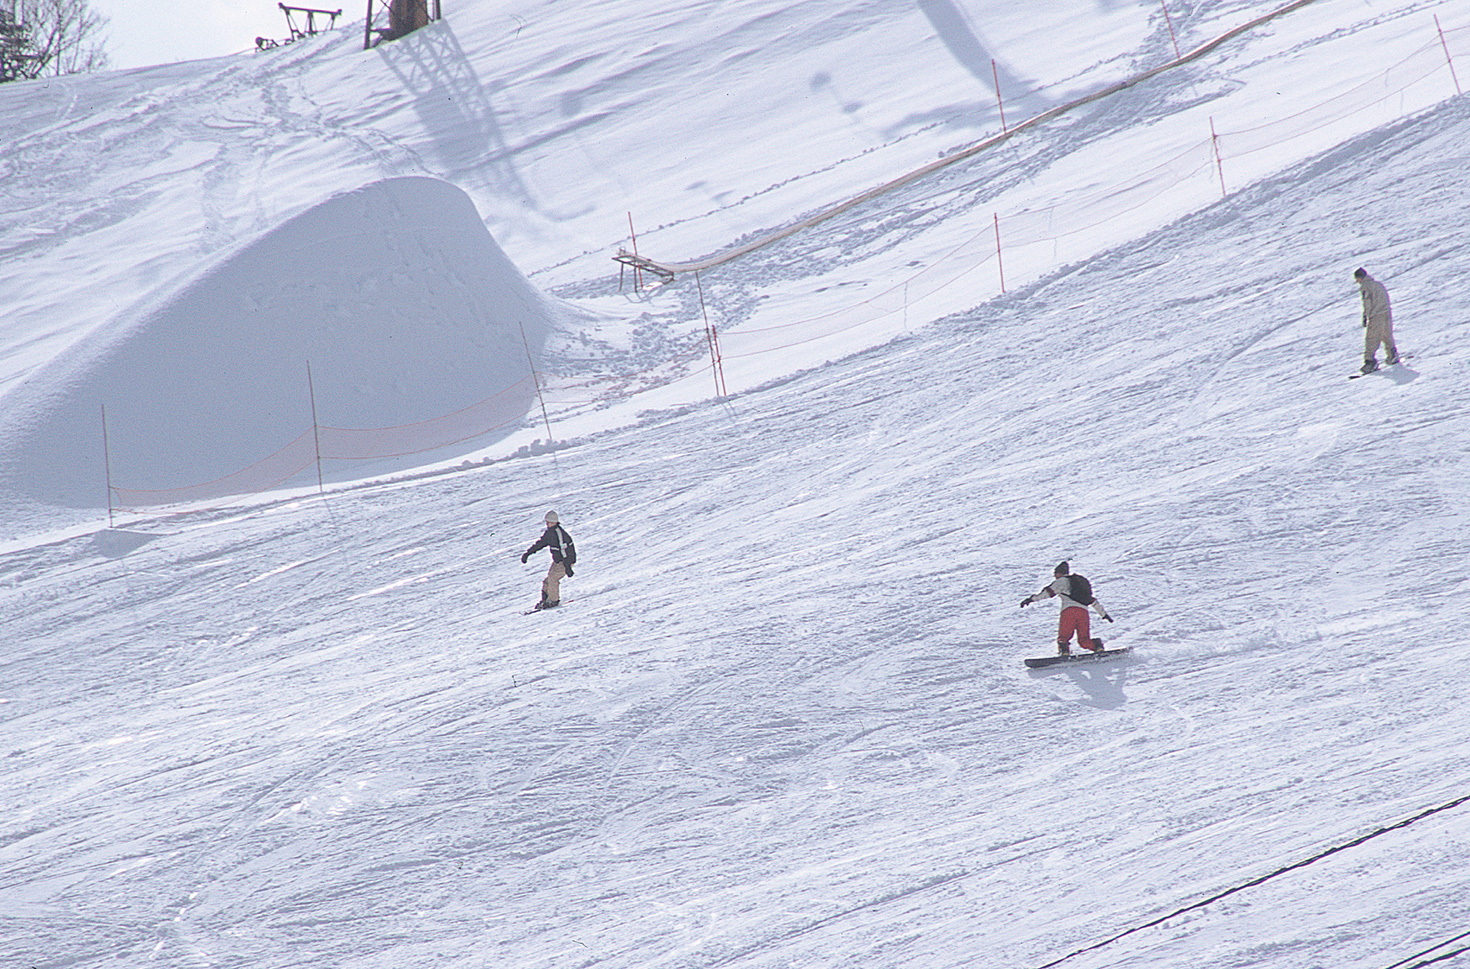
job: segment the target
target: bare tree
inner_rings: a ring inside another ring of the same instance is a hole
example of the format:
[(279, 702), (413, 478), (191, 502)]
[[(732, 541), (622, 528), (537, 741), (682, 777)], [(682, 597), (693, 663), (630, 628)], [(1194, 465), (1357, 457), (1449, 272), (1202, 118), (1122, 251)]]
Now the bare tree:
[(0, 0), (0, 81), (32, 78), (101, 70), (107, 66), (108, 61), (101, 33), (108, 20), (90, 8), (87, 0)]

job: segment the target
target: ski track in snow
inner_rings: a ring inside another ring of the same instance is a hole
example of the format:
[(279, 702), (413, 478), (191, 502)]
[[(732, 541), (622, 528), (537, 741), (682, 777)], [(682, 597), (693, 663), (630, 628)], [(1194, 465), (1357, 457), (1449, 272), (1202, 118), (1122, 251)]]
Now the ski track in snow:
[[(718, 402), (654, 413), (556, 453), (421, 479), (227, 509), (159, 515), (0, 554), (0, 752), (7, 780), (0, 824), (0, 942), (17, 965), (302, 966), (1037, 966), (1467, 792), (1463, 667), (1454, 655), (1467, 617), (1460, 536), (1470, 515), (1463, 178), (1470, 110), (1463, 99), (1352, 141), (1144, 237), (865, 351)], [(1382, 969), (1464, 929), (1470, 808), (1434, 816), (1062, 964), (1072, 967), (1212, 965)], [(903, 245), (945, 210), (986, 205), (987, 159), (969, 167), (966, 202), (932, 201), (923, 185), (714, 277), (733, 303), (793, 274), (841, 281), (852, 246)], [(1089, 575), (1118, 623), (1094, 627), (1133, 658), (1085, 668), (1027, 672), (1020, 657), (1050, 649), (1056, 611), (1016, 608), (1064, 556)], [(1351, 269), (1391, 265), (1398, 340), (1415, 357), (1396, 379), (1347, 381), (1361, 346)], [(561, 611), (527, 616), (546, 561), (516, 561), (552, 506), (576, 537), (581, 559)]]

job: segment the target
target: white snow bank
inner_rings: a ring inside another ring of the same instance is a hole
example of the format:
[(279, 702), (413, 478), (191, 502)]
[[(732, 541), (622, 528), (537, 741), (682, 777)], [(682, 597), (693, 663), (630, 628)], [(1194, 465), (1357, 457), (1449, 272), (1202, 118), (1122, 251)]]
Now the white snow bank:
[[(147, 490), (186, 489), (159, 496), (175, 500), (270, 487), (314, 465), (312, 374), (317, 420), (335, 428), (393, 429), (376, 436), (336, 432), (340, 457), (379, 458), (437, 448), (511, 422), (524, 413), (534, 393), (520, 327), (534, 346), (544, 339), (553, 304), (538, 294), (495, 244), (465, 192), (438, 179), (407, 177), (382, 180), (324, 202), (223, 257), (184, 287), (149, 305), (132, 308), (36, 373), (11, 396), (0, 429), (0, 470), (14, 489), (47, 503), (83, 507), (107, 505), (108, 464), (113, 487), (144, 503)], [(452, 427), (417, 424), (463, 411)], [(242, 472), (210, 489), (196, 487)]]

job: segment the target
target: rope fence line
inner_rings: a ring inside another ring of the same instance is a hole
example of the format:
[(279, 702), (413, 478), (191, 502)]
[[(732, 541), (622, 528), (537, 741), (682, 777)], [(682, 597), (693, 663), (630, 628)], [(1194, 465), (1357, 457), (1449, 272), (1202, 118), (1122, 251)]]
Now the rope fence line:
[(533, 375), (528, 375), (502, 391), (447, 415), (404, 425), (370, 429), (349, 429), (323, 425), (319, 427), (322, 458), (334, 460), (361, 460), (404, 456), (458, 444), (521, 419), (524, 412), (516, 401), (501, 401), (505, 396), (520, 391), (533, 381)]
[[(905, 289), (911, 280), (906, 280), (856, 305), (869, 307), (874, 311), (872, 315), (861, 316), (835, 328), (814, 333), (806, 332), (797, 339), (774, 345), (763, 346), (741, 352), (727, 352), (725, 356), (733, 359), (753, 357), (811, 343), (817, 340), (841, 334), (883, 318), (901, 313), (904, 307), (886, 309), (875, 304), (878, 299)], [(996, 253), (990, 252), (984, 258), (960, 267), (958, 272), (928, 291), (917, 295), (919, 300), (941, 291), (957, 283), (966, 276), (984, 267), (997, 258)], [(742, 330), (731, 334), (729, 338), (732, 342), (737, 342), (749, 332)], [(789, 325), (767, 328), (764, 332), (789, 329)], [(840, 315), (834, 313), (811, 319), (829, 318)], [(906, 299), (913, 300), (912, 293)]]
[[(580, 377), (541, 373), (537, 388), (565, 419), (584, 407), (602, 408), (650, 389), (716, 371), (722, 358), (747, 359), (816, 342), (907, 311), (910, 304), (946, 290), (994, 261), (999, 274), (1002, 235), (1007, 249), (1061, 242), (1147, 208), (1167, 191), (1218, 172), (1223, 192), (1225, 163), (1316, 132), (1359, 111), (1384, 104), (1446, 71), (1454, 82), (1454, 93), (1428, 100), (1430, 105), (1461, 95), (1453, 57), (1470, 35), (1470, 26), (1445, 30), (1435, 16), (1435, 38), (1383, 71), (1330, 98), (1266, 122), (1210, 134), (1120, 184), (1101, 187), (1009, 214), (996, 212), (944, 254), (878, 292), (842, 307), (767, 326), (720, 332), (719, 340), (731, 348), (717, 352), (709, 323), (692, 348), (637, 370)], [(357, 461), (411, 456), (462, 443), (527, 419), (517, 397), (503, 400), (537, 379), (530, 373), (514, 384), (448, 415), (394, 427), (359, 429), (315, 426), (274, 452), (241, 470), (206, 483), (158, 490), (120, 485), (107, 458), (109, 509), (125, 510), (254, 494), (278, 488), (322, 460)], [(708, 259), (690, 263), (657, 264), (673, 273), (688, 273), (733, 260), (972, 156), (1041, 123), (1195, 60), (1253, 28), (1313, 2), (1298, 0), (1234, 29), (1164, 65), (1044, 113), (792, 225)], [(798, 338), (772, 344), (764, 338), (799, 329)], [(1426, 109), (1400, 108), (1398, 118)], [(881, 304), (887, 297), (898, 300), (896, 307)], [(950, 186), (928, 199), (957, 191)], [(694, 364), (707, 351), (715, 358)]]
[[(510, 386), (451, 414), (405, 425), (368, 429), (337, 428), (316, 423), (313, 391), (313, 425), (278, 450), (240, 470), (211, 481), (193, 485), (159, 489), (129, 488), (114, 483), (109, 470), (109, 499), (112, 510), (135, 510), (142, 507), (204, 501), (263, 492), (277, 488), (316, 465), (319, 472), (321, 460), (369, 460), (408, 456), (458, 444), (522, 420), (526, 411), (521, 401), (532, 378), (530, 374)], [(110, 454), (104, 463), (111, 464)]]
[[(795, 320), (763, 327), (742, 328), (738, 333), (742, 336), (786, 330), (795, 327), (803, 327), (815, 322), (843, 315), (853, 307), (867, 305), (882, 297), (904, 289), (934, 270), (947, 261), (956, 257), (989, 233), (990, 227), (988, 223), (984, 228), (973, 233), (945, 254), (911, 275), (894, 283), (884, 290), (855, 304)], [(936, 292), (945, 286), (940, 286), (929, 292)]]
[(557, 389), (572, 389), (591, 388), (598, 384), (618, 380), (627, 380), (650, 374), (671, 364), (677, 364), (702, 355), (702, 350), (687, 350), (679, 352), (666, 360), (635, 370), (622, 372), (612, 375), (602, 375), (585, 378), (558, 378)]
[[(652, 378), (658, 370), (680, 368), (705, 355), (706, 350), (702, 347), (682, 351), (669, 358), (654, 365), (637, 370), (611, 375), (589, 378), (586, 383), (564, 384), (558, 383), (547, 388), (550, 402), (559, 405), (605, 405), (618, 400), (630, 398), (642, 392), (646, 386), (628, 390), (611, 390), (588, 397), (562, 396), (561, 391), (595, 389), (596, 384), (617, 382), (626, 385), (640, 378)], [(666, 379), (663, 383), (673, 382), (706, 371), (712, 365), (705, 363), (694, 370)]]
[[(1368, 99), (1361, 95), (1382, 88), (1386, 77), (1441, 45), (1436, 38), (1375, 77), (1322, 104), (1349, 106), (1317, 123), (1285, 131), (1282, 121), (1316, 116), (1310, 107), (1281, 119), (1205, 137), (1125, 183), (1055, 202), (1042, 208), (995, 216), (996, 227), (1003, 228), (1008, 249), (1045, 242), (1054, 243), (1097, 229), (1112, 220), (1143, 209), (1173, 187), (1219, 169), (1223, 181), (1223, 161), (1263, 150), (1329, 125), (1361, 109), (1389, 101), (1414, 84), (1433, 76), (1446, 67), (1445, 60), (1420, 66), (1420, 70), (1404, 82)], [(763, 327), (747, 328), (726, 335), (732, 345), (747, 341), (751, 335), (803, 327), (871, 305), (876, 296), (842, 308)], [(886, 293), (906, 288), (990, 231), (987, 225), (946, 255), (908, 277), (895, 283)], [(1243, 134), (1269, 131), (1280, 132), (1276, 139), (1237, 149), (1232, 147)], [(809, 342), (818, 337), (807, 337), (791, 343), (727, 353), (730, 358), (748, 357)], [(1067, 210), (1074, 210), (1067, 228), (1058, 230), (1054, 227)], [(869, 317), (819, 336), (831, 335), (871, 321)], [(920, 294), (919, 298), (939, 291), (935, 289)]]
[(212, 481), (190, 486), (161, 489), (130, 488), (109, 483), (110, 506), (116, 510), (135, 510), (141, 507), (213, 500), (219, 498), (264, 492), (280, 486), (313, 466), (316, 461), (316, 453), (313, 429), (308, 429), (281, 449), (240, 470)]
[[(1384, 70), (1382, 74), (1366, 80), (1327, 100), (1297, 112), (1256, 125), (1221, 133), (1221, 141), (1228, 146), (1231, 157), (1240, 157), (1273, 147), (1336, 123), (1363, 109), (1383, 104), (1414, 85), (1438, 74), (1447, 65), (1424, 55), (1440, 50), (1440, 41), (1435, 39)], [(1420, 59), (1427, 61), (1409, 79), (1396, 84), (1380, 96), (1373, 96), (1373, 89), (1384, 86), (1389, 76)], [(1239, 145), (1252, 143), (1245, 136), (1261, 134), (1252, 148)], [(1288, 127), (1306, 119), (1306, 127)]]
[(673, 274), (684, 273), (711, 268), (775, 243), (796, 233), (829, 220), (851, 209), (1006, 142), (1021, 133), (1079, 108), (1122, 92), (1166, 72), (1193, 62), (1244, 33), (1310, 4), (1316, 0), (1294, 0), (1288, 4), (1236, 27), (1184, 55), (1144, 72), (1048, 110), (1001, 132), (818, 212), (793, 224), (723, 252), (691, 262), (668, 263), (642, 258), (661, 270)]
[[(1408, 88), (1438, 74), (1454, 62), (1450, 57), (1420, 66), (1416, 72), (1384, 91), (1385, 80), (1441, 45), (1438, 39), (1415, 51), (1374, 78), (1326, 101), (1337, 109), (1349, 104), (1352, 110), (1341, 110), (1325, 121), (1285, 131), (1279, 121), (1211, 134), (1125, 183), (1009, 215), (995, 214), (996, 230), (1003, 230), (1007, 250), (1040, 243), (1057, 243), (1069, 237), (1093, 231), (1115, 219), (1142, 210), (1170, 189), (1219, 170), (1223, 188), (1223, 162), (1280, 144), (1334, 123), (1356, 111), (1392, 100)], [(749, 340), (752, 335), (784, 329), (801, 328), (870, 305), (876, 296), (847, 307), (760, 328), (744, 328), (727, 335), (732, 346)], [(988, 223), (949, 253), (889, 288), (886, 293), (905, 288), (991, 231)], [(1235, 140), (1243, 134), (1268, 130), (1279, 132), (1277, 140), (1234, 149)], [(812, 337), (790, 343), (726, 353), (730, 357), (748, 357), (812, 341)], [(1292, 113), (1291, 118), (1315, 118), (1312, 107)], [(999, 254), (993, 251), (969, 268), (977, 268)], [(1469, 27), (1441, 34), (1467, 33)], [(1065, 221), (1067, 228), (1056, 229), (1058, 221)], [(921, 294), (919, 298), (937, 292), (940, 287)], [(854, 322), (853, 326), (872, 321), (868, 318)], [(831, 335), (851, 327), (845, 327), (821, 335)]]

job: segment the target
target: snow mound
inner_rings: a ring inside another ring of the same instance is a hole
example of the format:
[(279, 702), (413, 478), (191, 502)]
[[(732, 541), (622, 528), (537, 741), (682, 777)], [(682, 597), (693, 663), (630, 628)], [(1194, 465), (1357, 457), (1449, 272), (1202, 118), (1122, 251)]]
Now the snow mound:
[[(534, 347), (542, 343), (556, 307), (533, 288), (494, 242), (466, 193), (446, 182), (422, 176), (381, 180), (322, 202), (227, 255), (183, 287), (156, 302), (133, 308), (33, 375), (10, 399), (0, 432), (0, 473), (12, 489), (48, 504), (87, 508), (108, 504), (108, 479), (117, 492), (181, 499), (217, 492), (242, 492), (273, 486), (304, 472), (302, 445), (313, 438), (314, 421), (357, 436), (337, 457), (384, 459), (446, 447), (467, 440), (484, 443), (525, 413), (535, 393), (521, 330)], [(441, 421), (457, 413), (460, 419), (447, 429)]]

